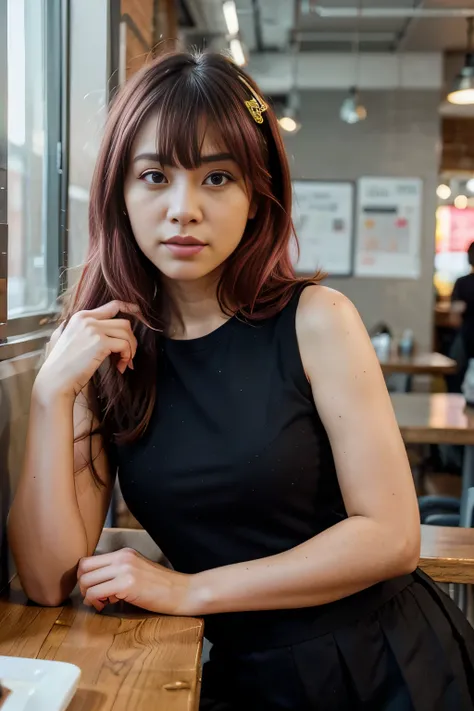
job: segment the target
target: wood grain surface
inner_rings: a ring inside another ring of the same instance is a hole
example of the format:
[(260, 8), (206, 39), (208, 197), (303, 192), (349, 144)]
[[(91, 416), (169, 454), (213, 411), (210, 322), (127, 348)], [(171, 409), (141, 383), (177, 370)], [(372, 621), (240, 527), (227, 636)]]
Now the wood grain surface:
[(17, 577), (0, 598), (0, 655), (18, 656), (67, 662), (78, 665), (82, 672), (79, 687), (67, 711), (196, 711), (199, 701), (200, 674), (203, 622), (199, 619), (158, 616), (127, 605), (113, 605), (100, 614), (82, 604), (80, 596), (75, 593), (67, 604), (58, 608), (43, 608), (28, 602), (20, 587)]
[(474, 529), (453, 527), (445, 527), (426, 525), (421, 525), (422, 535), (421, 554), (419, 567), (436, 581), (446, 583), (459, 583), (474, 584)]

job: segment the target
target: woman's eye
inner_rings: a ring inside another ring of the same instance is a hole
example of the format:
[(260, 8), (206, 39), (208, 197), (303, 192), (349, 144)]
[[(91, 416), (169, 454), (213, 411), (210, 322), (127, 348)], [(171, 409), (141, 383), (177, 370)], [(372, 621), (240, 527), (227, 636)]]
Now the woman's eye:
[(216, 187), (220, 187), (225, 185), (231, 180), (232, 180), (231, 176), (225, 173), (219, 172), (215, 172), (217, 173), (213, 173), (207, 177), (205, 183), (212, 186)]
[(157, 185), (164, 184), (166, 179), (163, 173), (159, 171), (154, 170), (143, 173), (140, 177), (144, 181), (149, 184), (153, 184)]

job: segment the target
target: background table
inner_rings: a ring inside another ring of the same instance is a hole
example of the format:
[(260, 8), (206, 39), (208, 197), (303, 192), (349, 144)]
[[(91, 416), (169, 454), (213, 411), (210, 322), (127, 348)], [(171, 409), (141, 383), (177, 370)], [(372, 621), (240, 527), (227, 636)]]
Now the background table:
[(203, 630), (203, 621), (192, 618), (182, 618), (153, 615), (132, 606), (116, 605), (99, 614), (81, 603), (80, 597), (73, 595), (71, 602), (60, 608), (43, 608), (27, 602), (16, 577), (10, 588), (0, 598), (0, 655), (18, 656), (75, 663), (82, 671), (79, 687), (67, 711), (197, 711), (199, 700), (201, 653)]
[(426, 525), (421, 525), (421, 553), (419, 567), (436, 581), (444, 583), (474, 584), (474, 529), (455, 527), (445, 527)]
[(380, 364), (385, 377), (396, 377), (397, 381), (403, 380), (402, 385), (397, 387), (397, 389), (405, 392), (410, 392), (412, 388), (412, 383), (413, 377), (418, 375), (433, 376), (439, 377), (456, 373), (458, 367), (456, 361), (441, 354), (436, 352), (431, 352), (415, 354), (411, 356), (403, 356), (396, 354), (391, 354), (387, 359), (379, 359)]
[(457, 362), (439, 353), (434, 352), (432, 353), (421, 353), (407, 357), (394, 354), (385, 359), (380, 359), (380, 363), (384, 374), (389, 375), (396, 373), (404, 373), (410, 375), (443, 375), (456, 373), (457, 367)]
[(474, 410), (467, 407), (463, 395), (451, 394), (398, 393), (391, 396), (392, 402), (399, 427), (405, 443), (418, 444), (448, 444), (465, 446), (462, 475), (461, 522), (465, 518), (468, 489), (474, 486)]
[(463, 395), (439, 393), (435, 394), (415, 393), (396, 393), (391, 395), (392, 402), (399, 427), (405, 443), (434, 444), (451, 444), (474, 445), (474, 410), (467, 408)]

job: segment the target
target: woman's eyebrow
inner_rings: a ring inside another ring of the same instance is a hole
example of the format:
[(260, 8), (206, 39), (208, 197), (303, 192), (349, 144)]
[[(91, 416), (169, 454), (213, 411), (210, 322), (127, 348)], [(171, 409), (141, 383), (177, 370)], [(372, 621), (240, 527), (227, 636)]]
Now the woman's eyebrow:
[[(201, 163), (207, 163), (224, 161), (229, 160), (234, 160), (233, 156), (229, 153), (221, 153), (211, 154), (209, 155), (201, 156)], [(146, 160), (158, 163), (163, 166), (165, 163), (160, 156), (156, 153), (142, 153), (133, 158), (133, 164), (141, 160)]]

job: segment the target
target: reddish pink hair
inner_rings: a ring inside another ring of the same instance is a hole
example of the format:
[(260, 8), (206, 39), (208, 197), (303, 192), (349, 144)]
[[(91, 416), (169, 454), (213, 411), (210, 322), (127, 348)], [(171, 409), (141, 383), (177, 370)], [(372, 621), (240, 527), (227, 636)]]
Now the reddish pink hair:
[(191, 169), (199, 166), (203, 126), (211, 128), (234, 158), (251, 186), (257, 209), (254, 218), (249, 220), (240, 244), (224, 265), (218, 288), (218, 298), (224, 313), (238, 312), (249, 320), (268, 318), (283, 309), (300, 283), (319, 281), (320, 274), (311, 279), (296, 279), (289, 250), (294, 234), (291, 213), (292, 194), (289, 167), (275, 115), (270, 106), (263, 116), (263, 124), (257, 124), (244, 103), (253, 98), (242, 77), (260, 97), (260, 91), (249, 75), (222, 54), (176, 52), (161, 57), (134, 75), (116, 96), (109, 113), (91, 187), (89, 220), (90, 238), (88, 257), (79, 283), (65, 313), (66, 319), (79, 310), (91, 309), (115, 299), (138, 304), (143, 315), (143, 322), (136, 321), (134, 328), (139, 344), (134, 369), (121, 376), (112, 364), (93, 379), (103, 407), (104, 423), (119, 442), (132, 441), (141, 435), (148, 425), (155, 402), (155, 375), (159, 338), (164, 326), (159, 272), (138, 248), (125, 210), (124, 185), (134, 140), (147, 118), (157, 114), (157, 151), (165, 163)]

